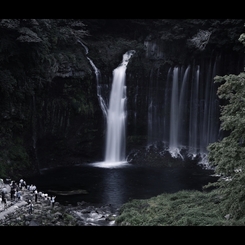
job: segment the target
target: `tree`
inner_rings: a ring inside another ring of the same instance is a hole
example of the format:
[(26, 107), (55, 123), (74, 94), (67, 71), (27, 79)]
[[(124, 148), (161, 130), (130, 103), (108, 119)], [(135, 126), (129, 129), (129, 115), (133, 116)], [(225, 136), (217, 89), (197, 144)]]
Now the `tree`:
[[(209, 156), (208, 156), (210, 165), (214, 167), (216, 174), (220, 176), (217, 182), (209, 185), (218, 187), (216, 190), (221, 198), (223, 204), (222, 206), (225, 214), (229, 213), (234, 218), (239, 218), (245, 215), (245, 136), (245, 71), (237, 75), (232, 74), (223, 76), (217, 76), (214, 78), (214, 82), (221, 83), (217, 92), (218, 97), (222, 100), (220, 121), (221, 119), (221, 130), (225, 131), (228, 135), (218, 142), (213, 143), (208, 146)], [(244, 38), (245, 34), (242, 34), (238, 40), (245, 45)]]

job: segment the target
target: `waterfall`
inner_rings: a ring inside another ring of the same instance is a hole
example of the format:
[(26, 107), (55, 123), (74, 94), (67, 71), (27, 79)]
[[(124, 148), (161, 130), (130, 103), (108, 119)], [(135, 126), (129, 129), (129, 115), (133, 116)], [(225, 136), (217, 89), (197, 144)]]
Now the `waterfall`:
[(195, 157), (197, 155), (198, 143), (197, 137), (199, 132), (198, 127), (198, 117), (199, 97), (199, 76), (200, 70), (199, 66), (198, 66), (194, 75), (194, 77), (191, 90), (190, 112), (189, 125), (189, 146), (188, 144), (190, 154)]
[(157, 120), (153, 120), (155, 117), (154, 109), (156, 103), (153, 102), (154, 97), (153, 86), (154, 88), (153, 81), (155, 79), (151, 78), (153, 77), (153, 70), (151, 70), (150, 77), (150, 81), (149, 92), (150, 96), (148, 108), (148, 117), (147, 115), (148, 121), (148, 145), (152, 144), (155, 140), (155, 133), (156, 129), (154, 123)]
[(178, 134), (179, 114), (179, 69), (178, 67), (174, 67), (173, 74), (172, 88), (171, 99), (170, 118), (170, 132), (169, 147), (169, 151), (172, 156), (175, 157), (181, 153), (179, 153), (178, 142)]
[(126, 115), (127, 117), (126, 108), (126, 88), (125, 84), (126, 78), (126, 71), (127, 65), (131, 57), (135, 52), (134, 50), (130, 50), (125, 53), (122, 60), (121, 64), (116, 68), (113, 71), (112, 89), (111, 90), (107, 118), (106, 141), (106, 145), (105, 158), (104, 162), (93, 163), (92, 166), (107, 167), (117, 167), (124, 166), (127, 162), (125, 156), (125, 152), (126, 146), (125, 142), (126, 138), (126, 128), (125, 130), (126, 122)]
[(163, 136), (161, 140), (167, 145), (169, 142), (170, 133), (169, 131), (170, 125), (170, 121), (168, 116), (165, 116), (170, 114), (169, 100), (170, 101), (171, 99), (171, 92), (170, 85), (172, 82), (172, 68), (171, 66), (168, 70), (166, 84), (164, 95), (163, 108)]
[[(105, 101), (102, 95), (102, 86), (100, 82), (101, 82), (101, 75), (100, 71), (95, 65), (91, 59), (87, 56), (86, 57), (90, 63), (95, 73), (97, 85), (97, 95), (99, 102), (101, 108), (103, 113), (104, 119), (106, 122), (107, 114), (107, 106)], [(76, 40), (84, 47), (86, 56), (88, 53), (88, 49), (86, 45), (82, 42), (80, 40)]]
[(188, 112), (188, 105), (187, 101), (188, 101), (189, 90), (188, 85), (190, 69), (190, 65), (189, 64), (185, 70), (182, 81), (180, 94), (179, 103), (179, 121), (178, 126), (179, 138), (179, 142), (182, 147), (188, 144), (186, 139), (187, 139), (186, 135), (189, 127), (188, 125), (188, 121), (186, 118), (186, 116)]
[(123, 60), (121, 64), (117, 68), (113, 70), (113, 78), (108, 111), (107, 122), (106, 148), (105, 162), (125, 162), (125, 140), (126, 136), (125, 134), (126, 112), (126, 88), (125, 84), (126, 72), (127, 65), (131, 56), (133, 55), (135, 51), (127, 51), (123, 56)]
[[(220, 123), (219, 118), (219, 101), (216, 93), (218, 85), (214, 83), (214, 76), (218, 73), (218, 69), (221, 64), (219, 55), (216, 57), (212, 57), (207, 61), (196, 65), (196, 61), (186, 66), (170, 66), (166, 72), (166, 77), (159, 78), (155, 72), (156, 77), (152, 76), (150, 81), (148, 93), (148, 149), (151, 145), (155, 146), (159, 143), (163, 142), (164, 149), (170, 153), (172, 157), (179, 157), (183, 159), (187, 156), (193, 158), (201, 156), (202, 165), (209, 166), (205, 163), (207, 154), (207, 145), (218, 140)], [(155, 85), (157, 80), (160, 80), (161, 88)], [(157, 126), (161, 121), (161, 129)], [(159, 153), (163, 150), (159, 148)]]
[(101, 108), (103, 113), (104, 118), (106, 121), (107, 115), (107, 106), (105, 100), (103, 99), (102, 92), (102, 87), (100, 83), (101, 78), (101, 74), (99, 70), (94, 64), (92, 60), (88, 57), (87, 58), (89, 61), (95, 72), (97, 84), (97, 95), (99, 102)]
[(125, 160), (125, 127), (126, 113), (125, 109), (126, 97), (126, 88), (124, 84), (125, 78), (125, 74), (126, 66), (122, 65), (113, 71), (113, 81), (111, 93), (110, 98), (107, 122), (106, 148), (105, 162), (119, 162)]
[(86, 56), (95, 72), (96, 79), (97, 85), (97, 94), (98, 98), (103, 114), (104, 118), (107, 123), (106, 136), (106, 142), (105, 161), (101, 162), (93, 163), (92, 166), (107, 167), (117, 167), (123, 165), (127, 162), (125, 158), (125, 154), (126, 146), (125, 142), (126, 138), (126, 128), (125, 130), (126, 122), (126, 85), (125, 87), (126, 70), (128, 63), (131, 57), (135, 52), (134, 50), (127, 51), (123, 56), (122, 62), (118, 67), (113, 70), (113, 77), (111, 94), (110, 95), (109, 106), (107, 109), (107, 105), (102, 95), (102, 87), (100, 83), (101, 78), (101, 74), (99, 70), (95, 65), (91, 59), (87, 57), (88, 51), (87, 47), (84, 43), (79, 40), (76, 40), (84, 47)]
[(209, 166), (207, 158), (207, 148), (208, 144), (212, 143), (216, 141), (217, 141), (219, 134), (219, 101), (216, 93), (218, 84), (210, 84), (209, 80), (213, 81), (212, 80), (217, 73), (217, 62), (219, 61), (219, 57), (216, 57), (216, 58), (213, 65), (211, 65), (211, 61), (208, 68), (207, 75), (205, 82), (205, 89), (203, 89), (204, 93), (204, 102), (202, 107), (203, 117), (199, 120), (203, 122), (202, 127), (200, 133), (200, 151), (201, 159), (200, 164), (207, 168), (209, 168)]

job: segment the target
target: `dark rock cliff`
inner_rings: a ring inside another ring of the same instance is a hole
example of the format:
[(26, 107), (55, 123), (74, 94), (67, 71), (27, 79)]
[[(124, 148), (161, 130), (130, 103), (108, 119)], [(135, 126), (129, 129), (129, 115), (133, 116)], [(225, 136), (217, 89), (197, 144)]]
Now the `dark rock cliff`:
[[(244, 32), (244, 19), (190, 20), (168, 19), (164, 20), (154, 19), (75, 19), (0, 19), (0, 94), (2, 98), (0, 108), (0, 133), (1, 137), (0, 150), (0, 176), (16, 176), (16, 174), (31, 174), (41, 169), (64, 165), (103, 160), (105, 131), (103, 121), (103, 115), (98, 100), (95, 73), (86, 56), (90, 58), (101, 72), (102, 78), (101, 84), (110, 84), (113, 70), (121, 62), (122, 56), (127, 50), (135, 49), (136, 53), (129, 63), (127, 71), (127, 93), (128, 101), (127, 148), (128, 154), (132, 149), (145, 146), (147, 142), (147, 115), (148, 95), (151, 77), (160, 74), (160, 79), (165, 77), (170, 66), (188, 64), (194, 59), (197, 63), (209, 58), (215, 52), (223, 55), (225, 59), (222, 74), (238, 72), (243, 70), (243, 47), (238, 40), (240, 34)], [(83, 42), (88, 48), (88, 55), (82, 45), (78, 41)], [(134, 115), (137, 110), (137, 121)]]

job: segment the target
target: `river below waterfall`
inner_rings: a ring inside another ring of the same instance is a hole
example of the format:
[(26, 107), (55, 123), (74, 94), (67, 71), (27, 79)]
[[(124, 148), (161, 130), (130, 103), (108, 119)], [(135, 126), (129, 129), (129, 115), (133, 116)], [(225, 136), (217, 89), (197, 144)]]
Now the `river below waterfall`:
[[(117, 210), (123, 204), (133, 199), (146, 199), (164, 193), (173, 193), (182, 190), (202, 190), (202, 187), (209, 182), (213, 182), (217, 180), (213, 175), (213, 171), (204, 169), (197, 165), (188, 167), (184, 166), (170, 167), (155, 167), (135, 165), (128, 164), (118, 168), (105, 168), (92, 166), (91, 164), (82, 164), (82, 165), (70, 167), (65, 167), (43, 171), (41, 175), (26, 179), (28, 184), (36, 184), (37, 190), (51, 194), (51, 191), (67, 191), (67, 193), (60, 195), (56, 193), (56, 201), (65, 205), (69, 204), (76, 205), (77, 202), (87, 202), (94, 206), (106, 205), (110, 205)], [(79, 193), (74, 194), (71, 192), (75, 190)]]

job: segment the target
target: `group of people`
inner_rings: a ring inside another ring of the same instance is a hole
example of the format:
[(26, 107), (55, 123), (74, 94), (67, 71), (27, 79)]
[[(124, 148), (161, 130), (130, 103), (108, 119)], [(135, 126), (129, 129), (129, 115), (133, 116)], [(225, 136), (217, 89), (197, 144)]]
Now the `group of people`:
[[(30, 192), (32, 194), (34, 194), (34, 200), (36, 204), (38, 201), (38, 196), (46, 201), (47, 201), (53, 208), (55, 204), (55, 200), (56, 196), (50, 196), (47, 194), (42, 192), (38, 192), (36, 186), (31, 184), (32, 185), (28, 185), (25, 183), (27, 182), (22, 179), (20, 179), (19, 182), (13, 181), (10, 182), (10, 199), (12, 202), (15, 201), (19, 201), (23, 199), (23, 191), (26, 190)], [(2, 188), (2, 197), (1, 195), (2, 200), (1, 201), (4, 207), (4, 211), (7, 207), (7, 198), (8, 192), (6, 187), (4, 185), (4, 188)], [(33, 210), (33, 203), (31, 199), (29, 199), (27, 203), (28, 207), (28, 210), (29, 214), (32, 214)]]
[(10, 197), (11, 201), (15, 201), (17, 200), (19, 201), (23, 199), (22, 194), (22, 190), (26, 188), (27, 188), (27, 186), (26, 182), (22, 179), (18, 182), (20, 183), (14, 182), (16, 181), (11, 181), (10, 184)]

